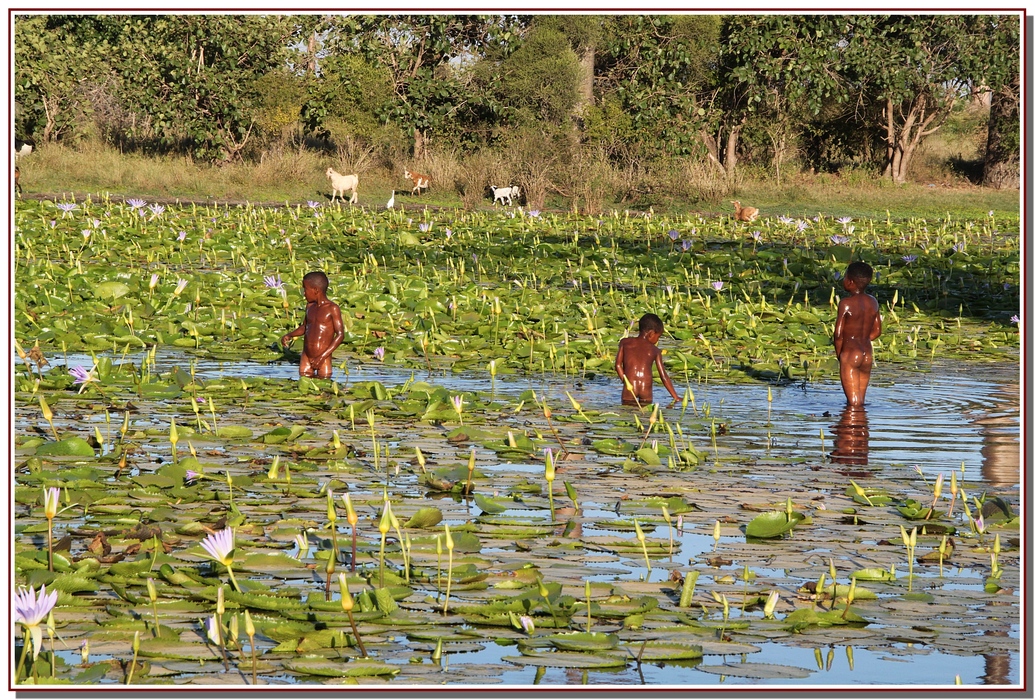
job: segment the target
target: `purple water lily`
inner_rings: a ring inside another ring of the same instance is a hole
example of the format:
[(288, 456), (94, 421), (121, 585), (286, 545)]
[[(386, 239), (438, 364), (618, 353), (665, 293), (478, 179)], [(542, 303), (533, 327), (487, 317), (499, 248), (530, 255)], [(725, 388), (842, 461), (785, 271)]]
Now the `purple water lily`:
[(193, 485), (197, 480), (200, 475), (199, 473), (193, 470), (187, 470), (184, 477), (186, 485)]
[(778, 221), (781, 223), (786, 224), (790, 224), (794, 222), (794, 219), (783, 215), (778, 217)]
[(808, 222), (804, 220), (799, 220), (796, 225), (797, 230), (799, 233), (805, 231), (808, 227)]
[(280, 289), (284, 287), (283, 283), (279, 274), (274, 277), (273, 275), (266, 276), (262, 279), (264, 279), (265, 286), (272, 289)]
[(421, 223), (417, 226), (421, 232), (427, 232), (431, 227), (431, 225), (427, 223)]
[(152, 213), (152, 219), (160, 216), (165, 212), (165, 207), (162, 205), (156, 203), (149, 206), (149, 208)]
[(917, 255), (905, 255), (901, 257), (901, 258), (904, 263), (909, 264), (917, 260)]
[(57, 603), (59, 593), (55, 590), (48, 594), (44, 583), (37, 594), (31, 587), (22, 588), (15, 592), (13, 603), (14, 611), (14, 622), (20, 624), (29, 632), (32, 643), (34, 661), (42, 648), (42, 631), (39, 625), (45, 621)]
[(754, 231), (750, 234), (752, 239), (756, 242), (760, 241), (760, 240), (762, 236), (761, 231), (757, 230), (755, 231)]
[(64, 202), (56, 205), (58, 209), (62, 210), (66, 215), (79, 207), (75, 202), (69, 202), (65, 203)]
[(128, 204), (134, 209), (139, 209), (145, 206), (146, 202), (141, 199), (132, 198), (127, 200), (127, 204)]
[(93, 380), (92, 371), (88, 370), (81, 366), (74, 366), (69, 369), (69, 374), (73, 376), (75, 384), (84, 384)]
[(1010, 321), (1010, 322), (1015, 324), (1019, 324), (1021, 319), (1020, 319), (1019, 315), (1014, 314), (1016, 315), (1011, 316)]
[(385, 354), (385, 348), (379, 345), (373, 352), (376, 359), (383, 362)]
[(159, 280), (159, 275), (156, 273), (152, 273), (149, 284), (149, 289), (153, 289), (157, 284)]
[(447, 240), (451, 239), (453, 235), (453, 231), (451, 229), (447, 228), (445, 230), (445, 235)]
[(315, 210), (316, 209), (320, 206), (320, 203), (315, 201), (309, 200), (308, 199), (307, 204), (310, 208), (311, 208)]
[(850, 241), (849, 237), (842, 235), (835, 235), (830, 237), (831, 244), (840, 245), (847, 245)]
[(679, 233), (676, 229), (672, 229), (668, 231), (668, 235), (672, 241), (676, 241), (679, 237)]
[(540, 216), (540, 210), (534, 209), (532, 209), (527, 212), (528, 217), (536, 218)]
[(682, 242), (682, 248), (683, 252), (685, 252), (689, 251), (692, 246), (693, 242), (685, 239)]
[(182, 230), (178, 232), (177, 240), (181, 242), (185, 240), (187, 236), (187, 232)]
[(842, 224), (843, 226), (852, 222), (852, 217), (845, 216), (837, 219), (837, 222)]
[(724, 284), (721, 280), (719, 281), (715, 281), (711, 283), (712, 288), (716, 291), (721, 291), (723, 288)]

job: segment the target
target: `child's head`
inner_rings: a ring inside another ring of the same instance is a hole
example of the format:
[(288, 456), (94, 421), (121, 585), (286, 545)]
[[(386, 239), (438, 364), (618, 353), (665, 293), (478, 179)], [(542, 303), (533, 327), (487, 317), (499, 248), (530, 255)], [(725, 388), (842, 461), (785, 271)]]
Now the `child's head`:
[[(329, 284), (326, 274), (322, 271), (313, 271), (303, 276), (303, 289), (310, 290), (314, 293), (314, 299), (321, 295), (325, 294)], [(311, 301), (310, 297), (307, 291), (306, 298)]]
[(849, 264), (847, 268), (844, 276), (846, 280), (851, 279), (856, 285), (861, 290), (865, 289), (871, 281), (873, 274), (873, 268), (868, 264), (861, 261), (856, 261)]
[(639, 336), (645, 336), (649, 331), (659, 337), (664, 333), (664, 328), (663, 323), (658, 315), (651, 313), (645, 313), (639, 321)]

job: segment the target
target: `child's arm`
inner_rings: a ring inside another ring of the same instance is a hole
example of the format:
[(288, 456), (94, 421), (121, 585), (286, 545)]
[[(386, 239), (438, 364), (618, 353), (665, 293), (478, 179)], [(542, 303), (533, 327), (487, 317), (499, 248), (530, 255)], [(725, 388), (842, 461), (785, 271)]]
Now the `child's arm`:
[(657, 351), (655, 363), (659, 372), (659, 376), (663, 384), (675, 401), (680, 401), (681, 397), (677, 393), (674, 388), (673, 383), (664, 366), (661, 351)]
[(626, 376), (624, 370), (624, 340), (620, 341), (615, 363), (615, 369), (618, 376), (622, 381), (624, 387), (627, 382)]
[(289, 346), (292, 338), (303, 336), (305, 332), (306, 323), (304, 319), (302, 323), (298, 328), (283, 335), (281, 339), (281, 344), (285, 347)]
[(882, 331), (882, 323), (879, 308), (879, 304), (874, 297), (870, 296), (874, 300), (875, 312), (875, 318), (873, 326), (871, 330), (870, 337), (871, 341), (879, 337)]
[(841, 347), (843, 343), (843, 329), (845, 321), (848, 297), (844, 297), (839, 303), (836, 321), (834, 327), (833, 342), (835, 350), (835, 356), (839, 358), (841, 351)]

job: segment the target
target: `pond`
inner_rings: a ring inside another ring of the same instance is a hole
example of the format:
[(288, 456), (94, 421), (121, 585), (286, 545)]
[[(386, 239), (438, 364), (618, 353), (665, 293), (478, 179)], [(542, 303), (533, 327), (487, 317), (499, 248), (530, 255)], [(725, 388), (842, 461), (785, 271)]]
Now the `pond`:
[[(481, 685), (820, 686), (1020, 684), (1019, 391), (1017, 364), (977, 367), (945, 363), (907, 372), (876, 367), (864, 411), (847, 411), (837, 383), (753, 384), (693, 383), (690, 406), (664, 406), (659, 416), (615, 405), (619, 390), (614, 376), (500, 375), (493, 382), (487, 372), (416, 371), (348, 358), (333, 382), (298, 381), (295, 364), (216, 360), (174, 351), (113, 356), (101, 379), (77, 394), (62, 364), (92, 366), (91, 355), (53, 356), (43, 373), (55, 427), (45, 421), (24, 366), (15, 359), (15, 558), (31, 580), (59, 589), (57, 654), (40, 654), (40, 674), (79, 683), (125, 683), (135, 633), (141, 639), (134, 684), (252, 684), (252, 644), (245, 630), (244, 609), (254, 618), (258, 684)], [(231, 590), (226, 567), (209, 561), (199, 544), (206, 533), (229, 525), (237, 531), (232, 567), (244, 593)], [(48, 571), (42, 488), (61, 486), (63, 511), (54, 519), (55, 572)], [(225, 588), (227, 660), (201, 624), (214, 613), (218, 585)], [(92, 437), (94, 456), (47, 455), (55, 437)], [(354, 599), (356, 628), (370, 658), (362, 661), (353, 629), (341, 606), (337, 574), (344, 572)], [(747, 537), (744, 529), (775, 513), (791, 525), (781, 537)], [(357, 513), (357, 557), (341, 494), (347, 492)], [(557, 461), (556, 481), (545, 481), (545, 447)], [(336, 532), (328, 524), (327, 490), (335, 494)], [(950, 497), (950, 482), (960, 484), (970, 502)], [(941, 475), (935, 513), (923, 517)], [(328, 562), (337, 551), (332, 587), (326, 587)], [(919, 530), (911, 553), (901, 533)], [(457, 549), (443, 551), (447, 523)], [(455, 395), (464, 395), (461, 414), (449, 406)], [(771, 611), (763, 609), (772, 590), (780, 595)], [(386, 500), (399, 524), (386, 524)]]

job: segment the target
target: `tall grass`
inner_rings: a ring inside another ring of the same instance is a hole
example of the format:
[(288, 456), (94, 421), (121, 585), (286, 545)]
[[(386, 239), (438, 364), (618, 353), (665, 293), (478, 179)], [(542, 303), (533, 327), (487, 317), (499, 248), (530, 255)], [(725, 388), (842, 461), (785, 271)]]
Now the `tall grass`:
[[(764, 170), (742, 165), (731, 180), (696, 158), (675, 158), (617, 168), (604, 157), (589, 150), (523, 136), (497, 148), (463, 154), (452, 148), (431, 148), (419, 162), (399, 154), (386, 158), (365, 159), (358, 153), (329, 155), (303, 147), (281, 147), (268, 150), (256, 161), (213, 166), (182, 156), (147, 157), (98, 145), (68, 146), (45, 143), (19, 162), (25, 196), (66, 198), (106, 194), (147, 199), (279, 203), (327, 202), (331, 191), (323, 172), (330, 164), (341, 172), (343, 155), (360, 168), (360, 206), (382, 207), (394, 189), (401, 205), (477, 208), (492, 208), (489, 186), (519, 185), (527, 208), (555, 207), (596, 214), (614, 209), (713, 215), (733, 212), (728, 200), (734, 197), (761, 210), (763, 217), (784, 215), (801, 217), (821, 213), (836, 216), (884, 215), (887, 210), (892, 217), (983, 216), (990, 210), (1018, 213), (1020, 192), (978, 187), (936, 162), (947, 153), (941, 143), (932, 142), (917, 175), (940, 174), (936, 180), (926, 178), (896, 187), (868, 169), (844, 170), (837, 174), (814, 174), (785, 170), (780, 185)], [(433, 179), (430, 190), (419, 196), (409, 194), (412, 183), (402, 177), (404, 168), (426, 173)]]

